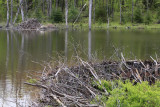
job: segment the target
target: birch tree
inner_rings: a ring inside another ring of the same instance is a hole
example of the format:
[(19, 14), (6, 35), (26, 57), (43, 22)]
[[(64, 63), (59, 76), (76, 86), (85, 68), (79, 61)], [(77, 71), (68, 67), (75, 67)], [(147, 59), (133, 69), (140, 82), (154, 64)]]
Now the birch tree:
[(23, 0), (20, 0), (20, 5), (21, 11), (22, 21), (24, 21), (24, 16), (23, 3), (24, 3)]
[(65, 18), (66, 24), (66, 28), (68, 28), (68, 0), (65, 0)]
[(9, 0), (7, 0), (7, 22), (6, 27), (9, 27)]
[(11, 0), (11, 15), (10, 22), (12, 26), (13, 24), (13, 0)]
[(91, 21), (92, 17), (92, 0), (89, 0), (89, 27), (90, 31), (91, 29), (92, 19)]

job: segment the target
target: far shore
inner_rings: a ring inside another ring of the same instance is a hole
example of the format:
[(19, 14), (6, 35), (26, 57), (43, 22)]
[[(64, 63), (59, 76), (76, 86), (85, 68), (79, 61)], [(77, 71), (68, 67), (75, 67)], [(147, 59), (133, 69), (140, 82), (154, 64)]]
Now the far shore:
[[(148, 29), (160, 29), (160, 24), (151, 24), (147, 25), (143, 24), (129, 23), (124, 24), (114, 23), (110, 23), (109, 27), (107, 23), (96, 23), (94, 24), (93, 22), (92, 26), (92, 30), (101, 29), (116, 29), (114, 30), (119, 29), (143, 29), (141, 30), (145, 29), (143, 30)], [(88, 30), (89, 28), (88, 29), (88, 24), (86, 23), (77, 23), (75, 24), (69, 23), (69, 29), (84, 29)], [(40, 23), (43, 25), (41, 26), (54, 25), (56, 29), (66, 29), (65, 23), (53, 23), (45, 22), (47, 23)], [(0, 29), (4, 30), (8, 29), (7, 30), (13, 29), (19, 24), (15, 24), (14, 27), (5, 28), (7, 27), (5, 27), (5, 23), (3, 22), (4, 23), (0, 23)], [(34, 30), (34, 31), (38, 29), (24, 29), (27, 30), (32, 30), (30, 31)]]

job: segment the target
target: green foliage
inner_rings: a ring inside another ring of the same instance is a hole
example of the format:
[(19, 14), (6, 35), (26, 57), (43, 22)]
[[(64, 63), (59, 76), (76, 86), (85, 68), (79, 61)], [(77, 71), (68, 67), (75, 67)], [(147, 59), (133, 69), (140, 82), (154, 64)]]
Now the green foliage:
[[(104, 103), (108, 107), (118, 107), (116, 106), (125, 107), (158, 107), (160, 106), (160, 82), (156, 82), (155, 85), (150, 86), (148, 82), (144, 82), (133, 85), (131, 82), (127, 81), (124, 83), (121, 81), (117, 81), (119, 82), (114, 82), (111, 84), (115, 87), (110, 91), (109, 90), (110, 94), (109, 96), (104, 95), (100, 97), (96, 98), (98, 99)], [(105, 88), (110, 90), (111, 85), (109, 85), (107, 85), (112, 83), (104, 82), (105, 81), (101, 82), (107, 84), (106, 86), (105, 84)]]
[(134, 13), (134, 21), (137, 23), (143, 23), (143, 19), (141, 10), (138, 8), (137, 7)]
[(159, 7), (157, 14), (157, 19), (160, 20), (160, 9)]
[(61, 11), (59, 10), (55, 11), (54, 10), (51, 18), (52, 22), (54, 22), (58, 23), (63, 22), (63, 16)]
[(104, 87), (109, 93), (112, 89), (112, 87), (111, 82), (103, 80), (101, 80), (101, 84), (98, 83), (100, 82), (95, 82), (97, 83), (93, 82), (92, 84), (93, 86), (97, 86), (97, 89), (101, 91), (104, 91)]
[(78, 9), (77, 9), (73, 7), (72, 6), (69, 10), (69, 17), (68, 15), (69, 22), (72, 22), (73, 23), (76, 19), (78, 15)]
[(99, 8), (96, 10), (95, 17), (96, 15), (96, 20), (101, 23), (101, 22), (105, 22), (107, 18), (106, 12), (105, 9), (101, 8)]
[(27, 82), (32, 84), (37, 83), (37, 80), (35, 79), (29, 79)]
[(145, 24), (150, 24), (152, 22), (152, 18), (150, 13), (149, 11), (145, 17)]

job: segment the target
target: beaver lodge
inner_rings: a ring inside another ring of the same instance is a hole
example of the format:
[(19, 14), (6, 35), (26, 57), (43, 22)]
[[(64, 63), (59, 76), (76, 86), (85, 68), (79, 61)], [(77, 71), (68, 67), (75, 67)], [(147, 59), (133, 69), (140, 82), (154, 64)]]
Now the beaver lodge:
[(40, 94), (40, 98), (39, 98), (36, 103), (35, 101), (32, 106), (42, 107), (48, 105), (55, 107), (61, 105), (59, 106), (66, 107), (101, 107), (101, 105), (97, 100), (97, 104), (92, 104), (93, 99), (95, 99), (97, 95), (100, 95), (105, 94), (107, 97), (110, 93), (104, 88), (101, 90), (98, 89), (98, 84), (102, 84), (101, 80), (113, 81), (119, 79), (123, 81), (128, 80), (133, 81), (133, 85), (137, 85), (135, 84), (140, 83), (143, 81), (148, 81), (150, 85), (155, 83), (155, 81), (159, 79), (160, 75), (160, 70), (159, 66), (160, 64), (156, 60), (151, 57), (151, 61), (143, 61), (132, 60), (126, 61), (121, 53), (121, 61), (105, 61), (98, 63), (87, 62), (82, 60), (83, 59), (78, 58), (79, 64), (79, 65), (71, 67), (64, 66), (63, 63), (61, 66), (54, 68), (48, 65), (45, 67), (40, 77), (39, 81), (37, 81), (33, 83), (24, 83), (26, 84), (41, 88)]

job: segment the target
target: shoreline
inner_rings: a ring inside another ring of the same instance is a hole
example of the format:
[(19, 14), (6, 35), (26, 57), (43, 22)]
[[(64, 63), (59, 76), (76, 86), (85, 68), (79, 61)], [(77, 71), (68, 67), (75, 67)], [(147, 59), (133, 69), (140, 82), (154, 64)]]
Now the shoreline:
[[(120, 29), (124, 29), (128, 30), (130, 29), (135, 30), (133, 29), (137, 30), (136, 29), (142, 30), (155, 29), (160, 29), (160, 24), (152, 24), (148, 25), (142, 24), (132, 24), (130, 23), (121, 25), (117, 23), (111, 23), (109, 27), (108, 28), (106, 23), (98, 24), (97, 22), (96, 24), (92, 24), (92, 28), (93, 30), (100, 29), (104, 30), (111, 29), (116, 30)], [(43, 29), (42, 27), (42, 32), (43, 30), (46, 31), (44, 30), (54, 29), (52, 30), (57, 29), (55, 30), (59, 29), (61, 30), (66, 29), (65, 24), (66, 23), (50, 23), (46, 22), (48, 23), (40, 23), (43, 25), (41, 26), (45, 28)], [(69, 23), (69, 28), (67, 29), (84, 29), (89, 30), (88, 25), (89, 24), (82, 23), (78, 23), (73, 25), (72, 23)], [(14, 30), (14, 29), (17, 30), (26, 30), (31, 31), (35, 31), (38, 29), (15, 29), (17, 26), (6, 28), (4, 24), (5, 23), (0, 23), (0, 30), (11, 30), (9, 29)], [(47, 28), (48, 25), (52, 25), (53, 28), (50, 27), (49, 29), (49, 27)]]

